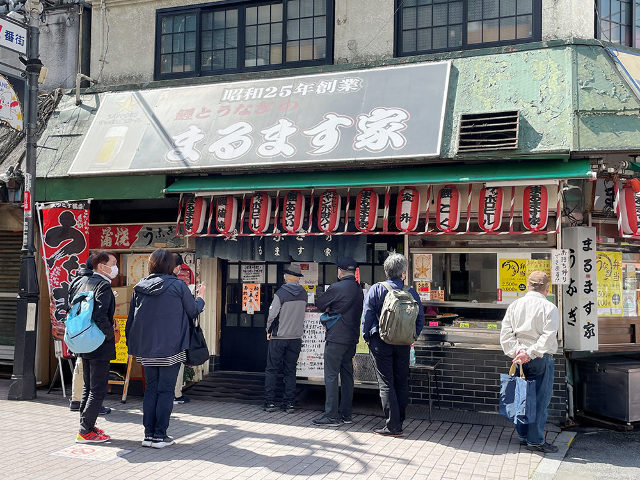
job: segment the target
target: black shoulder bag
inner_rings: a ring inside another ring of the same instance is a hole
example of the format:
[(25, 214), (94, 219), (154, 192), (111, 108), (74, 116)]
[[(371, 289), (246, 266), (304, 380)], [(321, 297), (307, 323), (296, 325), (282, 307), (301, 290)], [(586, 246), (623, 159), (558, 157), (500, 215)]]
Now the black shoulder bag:
[(201, 327), (200, 326), (198, 316), (190, 327), (190, 341), (189, 346), (186, 351), (186, 364), (193, 366), (201, 365), (210, 359), (210, 353)]

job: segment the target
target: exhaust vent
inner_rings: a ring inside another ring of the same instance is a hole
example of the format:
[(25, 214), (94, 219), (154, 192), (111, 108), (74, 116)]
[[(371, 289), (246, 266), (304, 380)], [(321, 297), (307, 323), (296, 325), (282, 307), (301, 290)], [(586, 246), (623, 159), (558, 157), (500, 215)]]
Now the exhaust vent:
[(498, 112), (475, 114), (461, 114), (458, 153), (516, 149), (518, 145), (519, 115), (519, 111), (507, 111), (505, 112)]

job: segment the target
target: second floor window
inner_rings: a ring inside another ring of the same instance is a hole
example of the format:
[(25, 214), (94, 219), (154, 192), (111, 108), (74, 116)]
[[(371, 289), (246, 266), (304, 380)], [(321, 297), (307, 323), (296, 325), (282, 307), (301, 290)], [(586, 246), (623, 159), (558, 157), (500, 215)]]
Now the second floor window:
[(598, 0), (596, 3), (596, 38), (610, 42), (640, 48), (640, 1), (636, 0)]
[(451, 50), (457, 50), (535, 41), (541, 39), (541, 0), (396, 0), (397, 11), (396, 18), (396, 55), (401, 56)]
[(332, 44), (333, 0), (281, 0), (272, 2), (226, 2), (222, 5), (211, 4), (206, 6), (163, 10), (158, 12), (156, 51), (156, 78), (170, 78), (311, 65), (330, 63), (332, 59)]

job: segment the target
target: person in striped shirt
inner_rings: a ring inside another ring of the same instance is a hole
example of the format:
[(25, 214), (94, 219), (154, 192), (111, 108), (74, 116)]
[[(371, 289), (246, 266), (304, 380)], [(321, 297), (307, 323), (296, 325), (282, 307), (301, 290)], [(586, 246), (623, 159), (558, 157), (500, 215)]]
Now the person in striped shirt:
[(173, 408), (174, 390), (181, 363), (186, 361), (186, 350), (189, 345), (190, 325), (204, 308), (204, 298), (205, 286), (202, 284), (197, 287), (195, 299), (184, 282), (172, 274), (176, 264), (176, 258), (174, 254), (165, 249), (157, 249), (149, 256), (149, 276), (143, 279), (135, 286), (125, 330), (129, 354), (134, 355), (145, 368), (144, 372), (146, 385), (143, 403), (143, 422), (145, 433), (142, 443), (143, 447), (161, 448), (174, 444), (174, 439), (167, 435), (170, 417)]

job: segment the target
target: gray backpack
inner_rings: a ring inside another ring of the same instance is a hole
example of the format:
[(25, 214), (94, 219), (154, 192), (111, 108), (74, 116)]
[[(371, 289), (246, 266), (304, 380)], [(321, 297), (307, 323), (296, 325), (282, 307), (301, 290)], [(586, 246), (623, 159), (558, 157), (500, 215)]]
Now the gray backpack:
[(416, 321), (418, 314), (419, 305), (409, 291), (407, 285), (401, 289), (393, 289), (388, 282), (382, 282), (388, 291), (383, 303), (379, 321), (379, 336), (385, 343), (393, 345), (409, 345), (413, 344), (416, 338)]

